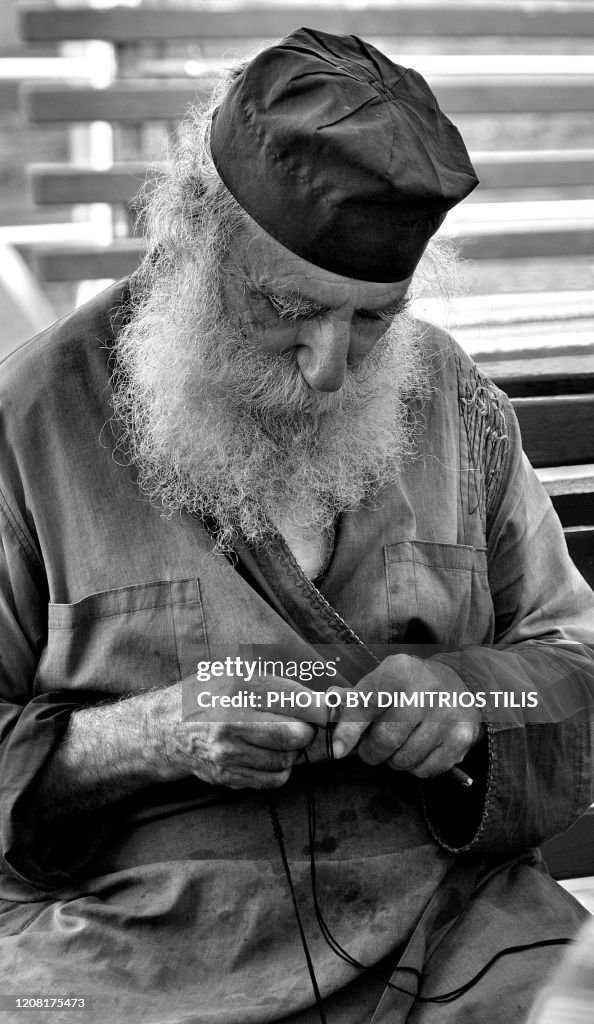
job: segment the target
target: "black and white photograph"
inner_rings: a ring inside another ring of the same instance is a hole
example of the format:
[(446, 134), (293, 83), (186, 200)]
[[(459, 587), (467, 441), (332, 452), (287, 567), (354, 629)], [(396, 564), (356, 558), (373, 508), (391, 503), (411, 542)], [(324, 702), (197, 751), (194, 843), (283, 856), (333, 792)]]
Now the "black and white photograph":
[(0, 1024), (594, 1024), (594, 0), (0, 0)]

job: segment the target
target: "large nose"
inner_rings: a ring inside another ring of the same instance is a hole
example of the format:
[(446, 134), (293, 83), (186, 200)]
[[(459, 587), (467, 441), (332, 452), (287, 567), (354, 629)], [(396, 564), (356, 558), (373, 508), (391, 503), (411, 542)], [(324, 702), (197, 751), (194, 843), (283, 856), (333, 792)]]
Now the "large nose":
[(297, 361), (303, 377), (314, 390), (322, 392), (332, 392), (338, 390), (343, 384), (347, 367), (351, 335), (351, 320), (331, 314), (327, 314), (305, 322), (301, 331), (297, 351)]

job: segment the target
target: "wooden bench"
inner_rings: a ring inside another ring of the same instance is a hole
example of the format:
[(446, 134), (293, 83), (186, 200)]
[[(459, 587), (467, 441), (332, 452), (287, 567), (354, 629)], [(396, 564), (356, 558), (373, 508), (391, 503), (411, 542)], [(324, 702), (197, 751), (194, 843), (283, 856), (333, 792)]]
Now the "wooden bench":
[(594, 587), (594, 354), (529, 358), (481, 363), (482, 369), (510, 396), (519, 420), (525, 451), (550, 496), (563, 525), (571, 554), (590, 586)]
[[(99, 170), (90, 166), (34, 167), (32, 171), (33, 195), (39, 203), (107, 202), (116, 210), (114, 237), (108, 244), (86, 243), (40, 248), (34, 263), (40, 279), (48, 282), (121, 276), (135, 267), (143, 251), (142, 240), (131, 236), (125, 213), (148, 168), (141, 138), (147, 125), (173, 127), (191, 102), (209, 90), (214, 57), (235, 44), (244, 51), (263, 39), (278, 37), (302, 23), (337, 32), (354, 32), (378, 42), (389, 52), (396, 52), (409, 39), (468, 41), (478, 37), (501, 49), (502, 41), (594, 37), (594, 2), (511, 3), (507, 0), (423, 3), (398, 1), (350, 9), (339, 5), (262, 7), (246, 5), (233, 10), (195, 9), (170, 5), (99, 9), (24, 2), (20, 8), (21, 33), (29, 43), (102, 40), (113, 47), (114, 71), (111, 81), (101, 89), (82, 85), (24, 84), (22, 106), (30, 123), (110, 123), (115, 134), (113, 166)], [(523, 214), (522, 196), (540, 188), (562, 187), (572, 197), (590, 186), (594, 164), (593, 150), (560, 152), (478, 152), (477, 164), (483, 183), (475, 198), (512, 191), (517, 202), (506, 223), (492, 224), (482, 218), (457, 222), (458, 211), (446, 221), (446, 231), (454, 235), (463, 256), (476, 261), (589, 256), (594, 250), (594, 207), (556, 214), (553, 202), (534, 218)], [(427, 75), (446, 113), (455, 117), (523, 113), (592, 113), (594, 71), (560, 55), (552, 55), (535, 74), (495, 72), (496, 66), (459, 73), (461, 58), (450, 59), (449, 70)], [(118, 150), (128, 152), (136, 147), (138, 159), (122, 159)], [(423, 70), (422, 62), (411, 62)]]
[[(21, 97), (29, 123), (90, 124), (99, 121), (112, 125), (113, 158), (107, 168), (78, 163), (30, 168), (35, 202), (58, 205), (106, 203), (113, 211), (113, 236), (107, 241), (36, 248), (34, 267), (42, 283), (121, 277), (135, 268), (144, 250), (143, 238), (133, 236), (133, 198), (150, 171), (156, 150), (147, 153), (146, 132), (173, 129), (189, 103), (208, 91), (214, 70), (213, 60), (233, 43), (244, 52), (263, 39), (277, 38), (303, 24), (334, 32), (355, 33), (376, 42), (402, 63), (424, 69), (422, 60), (400, 52), (404, 43), (427, 42), (430, 55), (438, 48), (446, 57), (428, 59), (427, 76), (447, 114), (470, 121), (500, 113), (519, 117), (525, 113), (593, 116), (594, 72), (573, 59), (553, 54), (529, 76), (520, 67), (506, 73), (484, 57), (484, 68), (447, 54), (467, 53), (477, 37), (490, 53), (521, 40), (542, 39), (549, 48), (560, 38), (570, 47), (594, 37), (594, 2), (513, 2), (509, 0), (421, 3), (400, 1), (355, 8), (327, 5), (309, 8), (246, 6), (236, 9), (193, 9), (168, 5), (98, 9), (23, 2), (20, 9), (21, 31), (28, 43), (104, 41), (112, 47), (113, 75), (102, 87), (27, 83)], [(594, 210), (590, 188), (594, 177), (594, 148), (557, 150), (490, 149), (475, 145), (473, 155), (482, 183), (479, 191), (445, 223), (473, 269), (496, 266), (501, 293), (462, 303), (461, 330), (471, 342), (487, 309), (490, 322), (474, 347), (487, 372), (511, 395), (519, 417), (526, 448), (562, 519), (571, 554), (585, 577), (594, 585), (594, 333), (588, 338), (589, 325), (594, 325), (594, 292), (559, 292), (559, 297), (539, 293), (553, 290), (559, 260), (587, 258), (594, 252)], [(594, 874), (594, 816), (588, 814), (569, 832), (546, 846), (547, 861), (558, 878)], [(499, 348), (498, 329), (524, 358), (489, 359), (489, 351)], [(523, 265), (538, 260), (538, 284), (524, 285)], [(547, 350), (558, 335), (561, 339), (548, 356), (534, 349), (534, 325), (538, 325), (537, 348)]]

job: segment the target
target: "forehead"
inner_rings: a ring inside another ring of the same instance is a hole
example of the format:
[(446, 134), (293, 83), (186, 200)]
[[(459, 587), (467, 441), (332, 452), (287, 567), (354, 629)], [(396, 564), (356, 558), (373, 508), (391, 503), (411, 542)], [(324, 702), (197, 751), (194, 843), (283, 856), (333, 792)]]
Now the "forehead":
[(230, 256), (246, 276), (249, 283), (259, 290), (279, 295), (298, 292), (303, 296), (321, 305), (337, 307), (351, 305), (356, 308), (379, 308), (399, 300), (406, 291), (411, 278), (398, 282), (368, 282), (341, 276), (316, 266), (290, 251), (252, 221), (248, 228), (235, 236), (230, 245)]

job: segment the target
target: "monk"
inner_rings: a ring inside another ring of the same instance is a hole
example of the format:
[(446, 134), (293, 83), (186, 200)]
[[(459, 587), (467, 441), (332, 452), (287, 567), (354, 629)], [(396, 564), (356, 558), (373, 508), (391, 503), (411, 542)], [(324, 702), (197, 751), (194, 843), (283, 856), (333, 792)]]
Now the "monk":
[(545, 870), (538, 845), (570, 825), (591, 804), (594, 596), (568, 557), (561, 526), (523, 451), (512, 405), (442, 328), (414, 317), (409, 302), (419, 277), (443, 274), (447, 256), (433, 238), (446, 215), (477, 183), (466, 148), (421, 76), (359, 39), (302, 28), (227, 74), (206, 107), (190, 110), (163, 175), (147, 199), (148, 254), (141, 267), (10, 356), (2, 366), (0, 390), (0, 723), (0, 1019), (61, 1022), (79, 1016), (88, 1024), (519, 1024), (586, 915)]

